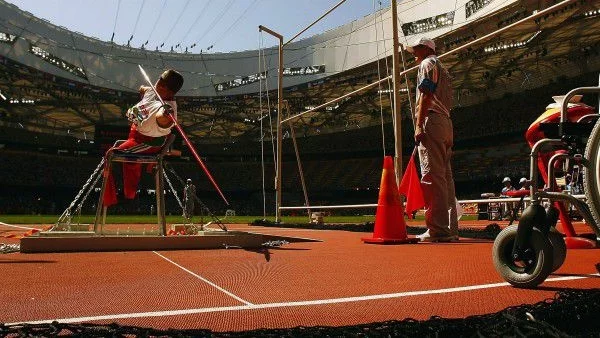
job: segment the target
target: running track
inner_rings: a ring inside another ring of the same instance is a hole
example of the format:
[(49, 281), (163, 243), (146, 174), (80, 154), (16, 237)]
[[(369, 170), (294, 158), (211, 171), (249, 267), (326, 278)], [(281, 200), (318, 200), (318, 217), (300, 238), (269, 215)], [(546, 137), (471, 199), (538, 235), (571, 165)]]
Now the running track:
[[(432, 316), (456, 318), (499, 311), (509, 306), (538, 302), (565, 288), (600, 288), (600, 278), (595, 268), (600, 259), (598, 250), (569, 250), (565, 264), (536, 290), (522, 290), (511, 287), (498, 276), (493, 267), (491, 256), (492, 241), (464, 239), (457, 243), (384, 246), (363, 244), (359, 239), (370, 234), (341, 231), (251, 227), (244, 225), (229, 225), (230, 230), (249, 230), (273, 234), (321, 239), (321, 243), (295, 243), (262, 251), (234, 249), (185, 251), (27, 254), (15, 253), (0, 255), (1, 276), (0, 299), (4, 300), (0, 312), (0, 322), (11, 323), (71, 322), (110, 323), (160, 328), (204, 328), (216, 331), (232, 331), (267, 328), (325, 325), (350, 325), (405, 318), (426, 319)], [(20, 225), (16, 226), (0, 222), (0, 236), (24, 232), (34, 226)], [(16, 239), (0, 238), (0, 243), (17, 243)]]

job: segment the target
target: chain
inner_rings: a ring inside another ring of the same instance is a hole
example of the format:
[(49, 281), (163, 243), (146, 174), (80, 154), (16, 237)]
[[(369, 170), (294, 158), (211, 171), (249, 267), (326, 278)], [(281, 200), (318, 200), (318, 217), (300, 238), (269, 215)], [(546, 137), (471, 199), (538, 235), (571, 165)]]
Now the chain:
[[(211, 210), (194, 194), (194, 199), (207, 213), (213, 220), (222, 230), (227, 231), (227, 228), (217, 216), (213, 214)], [(181, 177), (179, 177), (172, 167), (166, 163), (165, 162), (164, 167), (168, 169), (179, 182), (184, 187), (185, 183)]]
[(184, 211), (184, 207), (179, 197), (170, 180), (166, 172), (163, 167), (163, 174), (174, 196), (183, 212)]
[(263, 247), (271, 248), (272, 247), (279, 247), (284, 245), (289, 244), (289, 242), (284, 240), (274, 240), (272, 241), (268, 241), (262, 244)]
[(2, 254), (6, 254), (20, 251), (20, 245), (18, 244), (10, 244), (0, 243), (0, 253)]
[[(85, 202), (90, 193), (93, 189), (88, 189), (87, 193), (85, 195), (81, 201), (78, 205), (77, 210), (80, 211), (84, 202)], [(91, 187), (95, 187), (97, 183), (102, 176), (101, 174), (98, 174), (95, 179)]]
[[(99, 173), (103, 166), (104, 162), (104, 158), (103, 156), (100, 162), (94, 171), (85, 183), (69, 206), (62, 214), (55, 225), (55, 227), (62, 223), (71, 224), (72, 215), (71, 210), (75, 205), (83, 193), (86, 192), (84, 197), (79, 203), (77, 208), (77, 212), (79, 212), (83, 204), (87, 198), (92, 189), (90, 187), (94, 187), (98, 181), (101, 175)], [(54, 227), (49, 230), (51, 231), (54, 230)], [(92, 185), (89, 184), (93, 181)]]
[[(180, 199), (169, 178), (165, 170), (164, 169), (164, 164), (163, 167), (163, 175), (175, 197), (178, 203), (181, 208), (184, 215), (188, 215), (184, 208), (183, 204)], [(204, 230), (203, 229), (202, 225), (199, 230), (198, 228), (195, 224), (191, 223), (194, 233), (198, 233), (198, 231)], [(189, 220), (186, 216), (186, 226), (188, 225), (187, 223)]]
[(77, 214), (80, 214), (83, 206), (83, 204), (87, 199), (89, 195), (93, 189), (96, 185), (99, 180), (102, 176), (101, 174), (98, 174), (94, 180), (91, 186), (92, 188), (88, 189), (86, 193), (78, 205), (76, 211)]

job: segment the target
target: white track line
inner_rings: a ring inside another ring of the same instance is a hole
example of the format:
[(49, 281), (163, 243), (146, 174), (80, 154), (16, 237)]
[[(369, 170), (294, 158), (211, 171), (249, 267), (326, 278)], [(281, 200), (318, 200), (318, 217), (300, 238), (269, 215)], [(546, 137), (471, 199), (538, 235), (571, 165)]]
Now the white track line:
[(255, 305), (241, 298), (208, 280), (178, 264), (166, 257), (155, 251), (152, 252), (169, 262), (199, 279), (212, 286), (222, 292), (239, 301), (243, 303), (247, 306), (251, 306)]
[[(256, 304), (206, 308), (200, 308), (149, 312), (129, 313), (106, 315), (42, 320), (25, 322), (9, 323), (5, 323), (5, 325), (29, 324), (44, 324), (56, 321), (63, 323), (77, 323), (95, 321), (112, 321), (120, 319), (145, 318), (210, 313), (247, 310), (253, 310), (294, 307), (303, 306), (314, 306), (376, 300), (391, 299), (415, 296), (452, 293), (496, 288), (510, 286), (510, 283), (498, 283), (439, 289), (403, 292), (397, 293), (328, 299), (275, 303)], [(600, 276), (599, 273), (581, 276), (570, 276), (550, 278), (546, 279), (546, 282), (566, 281), (584, 279)]]
[(9, 224), (1, 222), (0, 221), (0, 225), (11, 227), (22, 229), (33, 230), (40, 230), (36, 228), (35, 228), (19, 226)]

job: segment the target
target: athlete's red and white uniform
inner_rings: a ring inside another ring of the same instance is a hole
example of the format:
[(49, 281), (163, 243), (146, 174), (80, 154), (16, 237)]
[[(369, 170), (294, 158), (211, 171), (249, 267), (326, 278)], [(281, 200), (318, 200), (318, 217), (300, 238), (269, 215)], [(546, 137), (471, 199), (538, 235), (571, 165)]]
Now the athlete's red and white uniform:
[[(156, 95), (153, 90), (147, 89), (144, 93), (142, 99), (135, 105), (127, 110), (126, 116), (132, 124), (131, 125), (129, 135), (127, 140), (112, 150), (117, 152), (128, 153), (152, 154), (159, 152), (165, 141), (167, 135), (171, 134), (171, 127), (167, 128), (163, 128), (158, 125), (156, 117), (159, 113), (164, 111), (162, 104)], [(123, 163), (124, 196), (129, 199), (135, 198), (137, 188), (141, 175), (141, 163)], [(103, 198), (103, 202), (104, 206), (109, 206), (117, 203), (116, 189), (112, 175), (107, 169), (110, 164), (106, 161), (105, 168), (105, 176), (108, 172), (108, 182)], [(171, 106), (171, 113), (176, 120), (177, 117), (177, 105), (175, 101), (165, 101), (165, 103)]]

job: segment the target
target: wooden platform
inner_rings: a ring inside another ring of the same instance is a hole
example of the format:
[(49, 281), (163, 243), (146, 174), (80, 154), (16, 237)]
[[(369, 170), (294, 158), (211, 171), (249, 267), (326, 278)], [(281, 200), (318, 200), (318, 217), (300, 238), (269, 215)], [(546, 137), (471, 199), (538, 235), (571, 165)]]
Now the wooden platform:
[(285, 241), (290, 243), (299, 242), (320, 242), (321, 240), (305, 238), (272, 235), (240, 231), (201, 231), (197, 235), (171, 236), (153, 236), (137, 235), (133, 236), (101, 235), (86, 231), (73, 232), (69, 231), (54, 231), (50, 232), (41, 232), (37, 235), (22, 238), (20, 242), (20, 253), (74, 252), (136, 251), (173, 250), (208, 249), (245, 248), (261, 248), (266, 243), (274, 241)]

